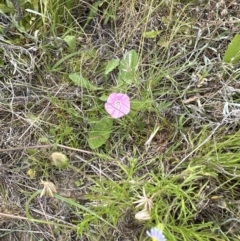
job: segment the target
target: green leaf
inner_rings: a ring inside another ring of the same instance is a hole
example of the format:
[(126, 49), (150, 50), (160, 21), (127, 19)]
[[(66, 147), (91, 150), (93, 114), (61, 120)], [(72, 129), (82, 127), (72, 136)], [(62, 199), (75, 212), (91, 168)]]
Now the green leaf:
[(33, 7), (33, 8), (35, 11), (39, 11), (39, 0), (32, 0), (31, 3)]
[(163, 47), (164, 48), (168, 48), (168, 47), (170, 43), (172, 41), (165, 36), (164, 36), (162, 37), (161, 37), (159, 41), (158, 40), (157, 45)]
[(14, 9), (9, 7), (8, 6), (4, 4), (0, 4), (0, 13), (4, 14), (5, 13), (14, 13)]
[(65, 56), (59, 60), (51, 67), (51, 71), (57, 71), (57, 67), (61, 65), (64, 61), (69, 59), (76, 55), (79, 55), (79, 52), (73, 52), (75, 53), (71, 53)]
[(230, 44), (229, 44), (227, 49), (223, 58), (223, 61), (227, 63), (235, 63), (239, 61), (240, 59), (240, 34), (236, 34), (234, 38), (232, 40)]
[(80, 87), (86, 88), (86, 89), (91, 90), (95, 90), (98, 88), (96, 87), (90, 83), (87, 79), (83, 78), (82, 75), (77, 74), (79, 73), (71, 73), (70, 75), (69, 73), (69, 77), (73, 82), (74, 84)]
[(108, 96), (104, 94), (102, 95), (98, 98), (102, 101), (107, 101), (108, 97)]
[(136, 51), (135, 50), (131, 50), (125, 54), (120, 62), (119, 67), (118, 66), (119, 72), (118, 79), (121, 80), (122, 80), (128, 84), (131, 84), (136, 74), (136, 72), (138, 64), (138, 56)]
[(111, 59), (110, 62), (109, 60), (104, 73), (106, 76), (108, 74), (119, 65), (119, 59)]
[(157, 37), (157, 34), (158, 36), (161, 31), (147, 31), (149, 32), (144, 32), (143, 35), (145, 38), (153, 38)]
[(64, 41), (68, 44), (69, 48), (70, 53), (71, 52), (74, 52), (76, 48), (76, 38), (77, 37), (68, 35), (64, 37)]
[(103, 118), (98, 121), (97, 121), (92, 125), (91, 130), (88, 136), (88, 142), (91, 149), (95, 149), (100, 147), (101, 146), (106, 143), (107, 140), (110, 136), (112, 129), (113, 119), (111, 118)]
[(151, 107), (152, 102), (151, 101), (141, 100), (132, 100), (131, 103), (131, 109), (137, 111), (145, 111), (150, 105)]
[(85, 29), (85, 28), (89, 23), (95, 16), (97, 14), (98, 8), (103, 2), (102, 0), (98, 1), (92, 4), (90, 8), (90, 12), (87, 18), (87, 20), (83, 28)]

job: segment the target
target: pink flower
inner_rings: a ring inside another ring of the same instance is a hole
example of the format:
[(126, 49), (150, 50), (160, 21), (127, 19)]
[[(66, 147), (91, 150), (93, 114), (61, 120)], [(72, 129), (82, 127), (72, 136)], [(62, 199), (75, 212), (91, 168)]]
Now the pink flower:
[(106, 103), (105, 104), (105, 108), (107, 112), (111, 115), (111, 117), (116, 119), (122, 117), (130, 112), (130, 100), (128, 96), (128, 95), (120, 93), (113, 93), (109, 95), (109, 96)]

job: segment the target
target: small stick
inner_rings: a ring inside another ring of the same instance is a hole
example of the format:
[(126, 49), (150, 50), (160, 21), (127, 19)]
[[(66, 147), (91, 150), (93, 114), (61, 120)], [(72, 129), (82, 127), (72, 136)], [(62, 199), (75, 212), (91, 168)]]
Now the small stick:
[(70, 147), (64, 145), (58, 144), (48, 144), (46, 145), (38, 145), (22, 147), (16, 147), (4, 149), (0, 149), (0, 153), (2, 152), (6, 152), (22, 150), (33, 149), (40, 148), (44, 148), (57, 147), (55, 146), (60, 147), (66, 149), (75, 151), (84, 153), (89, 154), (96, 154), (96, 153), (89, 151), (84, 150)]

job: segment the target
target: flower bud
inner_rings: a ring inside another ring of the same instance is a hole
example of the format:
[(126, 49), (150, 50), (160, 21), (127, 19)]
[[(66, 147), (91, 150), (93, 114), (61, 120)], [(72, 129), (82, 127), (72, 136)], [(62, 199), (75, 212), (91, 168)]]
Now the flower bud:
[(27, 175), (31, 178), (35, 178), (36, 176), (36, 171), (34, 169), (30, 169), (27, 171)]
[(55, 195), (53, 194), (58, 192), (57, 191), (56, 187), (52, 182), (46, 181), (41, 180), (41, 184), (45, 187), (42, 190), (41, 195), (40, 193), (40, 197), (44, 196), (44, 195), (52, 197)]

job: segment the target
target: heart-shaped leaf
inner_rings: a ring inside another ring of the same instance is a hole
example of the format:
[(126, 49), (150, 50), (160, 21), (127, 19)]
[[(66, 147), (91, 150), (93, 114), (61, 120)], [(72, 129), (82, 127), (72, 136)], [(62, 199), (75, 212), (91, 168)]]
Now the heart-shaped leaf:
[(88, 139), (89, 146), (91, 149), (95, 149), (100, 147), (101, 146), (106, 143), (106, 142), (110, 136), (112, 129), (113, 120), (110, 118), (103, 118), (98, 121), (94, 122), (94, 123), (91, 127), (91, 131), (89, 132)]
[(116, 68), (119, 64), (119, 59), (110, 59), (112, 60), (108, 61), (104, 74), (106, 75)]

